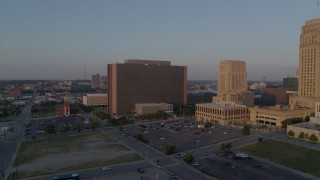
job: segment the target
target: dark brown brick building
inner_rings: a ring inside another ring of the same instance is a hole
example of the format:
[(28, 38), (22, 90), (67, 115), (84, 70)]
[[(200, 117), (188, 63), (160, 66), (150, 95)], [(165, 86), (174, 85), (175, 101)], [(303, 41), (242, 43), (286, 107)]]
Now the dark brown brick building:
[(187, 104), (187, 66), (171, 66), (170, 61), (140, 60), (125, 60), (125, 63), (121, 64), (108, 64), (108, 114), (126, 114), (134, 110), (136, 103), (159, 103), (159, 102), (175, 104)]

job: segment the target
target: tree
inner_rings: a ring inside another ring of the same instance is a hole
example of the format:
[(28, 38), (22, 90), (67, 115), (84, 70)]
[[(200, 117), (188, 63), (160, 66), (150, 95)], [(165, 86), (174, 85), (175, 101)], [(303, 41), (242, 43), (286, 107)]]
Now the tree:
[(310, 116), (306, 116), (304, 120), (305, 122), (309, 122), (310, 120)]
[(297, 136), (299, 137), (297, 138), (304, 139), (304, 137), (305, 137), (303, 132), (300, 132), (299, 136)]
[(243, 135), (250, 135), (250, 126), (249, 125), (245, 125), (242, 130)]
[(226, 145), (227, 149), (227, 151), (230, 151), (232, 147), (232, 144), (231, 143), (227, 143)]
[(81, 124), (78, 124), (76, 128), (76, 129), (78, 132), (79, 133), (82, 131), (83, 127)]
[(106, 118), (106, 116), (104, 112), (100, 111), (94, 113), (100, 121), (101, 120), (102, 120)]
[(139, 133), (135, 135), (135, 138), (139, 141), (144, 142), (145, 141), (143, 135), (140, 133)]
[(95, 120), (91, 122), (91, 127), (92, 131), (96, 131), (94, 130), (99, 127), (100, 124), (98, 120)]
[(44, 129), (45, 133), (49, 135), (51, 138), (51, 134), (57, 133), (56, 132), (54, 128), (54, 125), (52, 124), (49, 125), (47, 125)]
[(187, 163), (190, 163), (194, 161), (194, 158), (192, 154), (187, 154), (185, 158), (184, 157), (184, 161)]
[(60, 132), (63, 133), (70, 131), (70, 127), (67, 125), (63, 125), (62, 130), (61, 128)]
[(309, 140), (313, 142), (317, 142), (318, 141), (318, 137), (314, 134), (312, 134), (311, 136), (310, 134)]
[(287, 136), (294, 137), (295, 133), (291, 130), (287, 133), (289, 135)]
[(166, 153), (167, 155), (174, 154), (176, 150), (176, 146), (174, 145), (167, 145), (165, 149), (166, 151)]
[(211, 121), (206, 121), (204, 125), (205, 128), (209, 128), (213, 126), (211, 125), (213, 125)]
[(220, 146), (220, 150), (223, 152), (226, 152), (227, 150), (228, 149), (226, 144), (224, 143), (223, 142)]

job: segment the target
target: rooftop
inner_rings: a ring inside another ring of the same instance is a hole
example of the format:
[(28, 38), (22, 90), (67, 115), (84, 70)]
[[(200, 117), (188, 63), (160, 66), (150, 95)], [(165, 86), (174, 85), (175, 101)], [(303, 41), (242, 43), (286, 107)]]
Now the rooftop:
[(320, 131), (320, 124), (308, 122), (303, 123), (293, 124), (291, 126), (301, 127), (304, 128), (309, 129), (316, 130)]
[(209, 105), (209, 107), (222, 108), (247, 108), (247, 106), (241, 105), (233, 105), (227, 104), (211, 103), (205, 103), (201, 104), (195, 104), (198, 106), (204, 106), (208, 107)]

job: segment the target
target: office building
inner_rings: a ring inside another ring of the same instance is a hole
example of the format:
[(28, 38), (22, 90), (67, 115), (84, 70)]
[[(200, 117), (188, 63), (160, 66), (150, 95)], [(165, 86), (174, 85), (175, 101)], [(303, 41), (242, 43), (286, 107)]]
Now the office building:
[(246, 65), (245, 61), (229, 60), (222, 60), (219, 64), (218, 82), (217, 87), (217, 93), (218, 93), (217, 97), (214, 97), (213, 101), (219, 103), (227, 103), (232, 104), (238, 101), (239, 97), (240, 94), (247, 91), (247, 80)]
[(122, 64), (108, 64), (108, 113), (114, 115), (128, 114), (135, 110), (135, 104), (140, 103), (149, 103), (162, 102), (172, 104), (187, 104), (187, 66), (172, 66), (170, 61), (145, 60), (129, 59)]
[(281, 122), (287, 119), (294, 118), (303, 118), (303, 119), (308, 115), (309, 111), (310, 110), (305, 108), (295, 109), (293, 108), (288, 105), (279, 105), (275, 106), (255, 107), (250, 108), (250, 122), (253, 124), (261, 124), (280, 127), (283, 126)]
[(87, 94), (83, 96), (83, 104), (87, 106), (107, 106), (108, 104), (108, 95), (106, 94)]
[(196, 121), (198, 121), (207, 122), (207, 121), (221, 124), (222, 125), (230, 125), (243, 124), (250, 119), (250, 112), (248, 107), (246, 106), (240, 105), (236, 105), (212, 103), (205, 103), (203, 104), (196, 104), (195, 112), (196, 110), (195, 117)]
[[(270, 86), (262, 89), (261, 90), (261, 105), (265, 106), (282, 105), (288, 105), (288, 97), (286, 92), (289, 90), (287, 88), (272, 86)], [(271, 103), (270, 100), (273, 100)]]
[(319, 47), (320, 39), (320, 18), (306, 21), (301, 30), (300, 40), (299, 55), (299, 68), (298, 96), (290, 96), (290, 104), (301, 107), (307, 107), (313, 110), (315, 106), (315, 102), (320, 102), (320, 45)]
[(108, 81), (107, 76), (101, 76), (100, 81), (100, 88), (103, 89), (107, 89), (107, 84), (108, 83), (107, 79)]
[(92, 75), (91, 86), (92, 88), (96, 88), (100, 87), (100, 74), (95, 74), (97, 75)]

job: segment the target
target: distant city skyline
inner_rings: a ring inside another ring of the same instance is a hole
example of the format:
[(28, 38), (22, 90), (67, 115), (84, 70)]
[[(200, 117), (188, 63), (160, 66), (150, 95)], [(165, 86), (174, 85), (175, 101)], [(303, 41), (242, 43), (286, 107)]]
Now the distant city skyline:
[(231, 59), (246, 61), (247, 66), (248, 80), (262, 80), (265, 75), (267, 80), (281, 80), (285, 77), (295, 75), (299, 59), (299, 44), (301, 27), (305, 21), (319, 17), (319, 8), (316, 0), (300, 1), (302, 0), (264, 1), (249, 0), (243, 1), (230, 0), (226, 1), (212, 1), (208, 0), (198, 1), (179, 0), (175, 1), (151, 1), (143, 0), (131, 1), (127, 0), (111, 1), (48, 1), (32, 0), (28, 1), (0, 1), (0, 80), (37, 79), (55, 79), (59, 80), (76, 79), (91, 79), (91, 75), (99, 73), (104, 77), (107, 73), (107, 64), (119, 63), (126, 59), (149, 59), (171, 61), (173, 65), (188, 66), (188, 80), (217, 80), (219, 61)]

